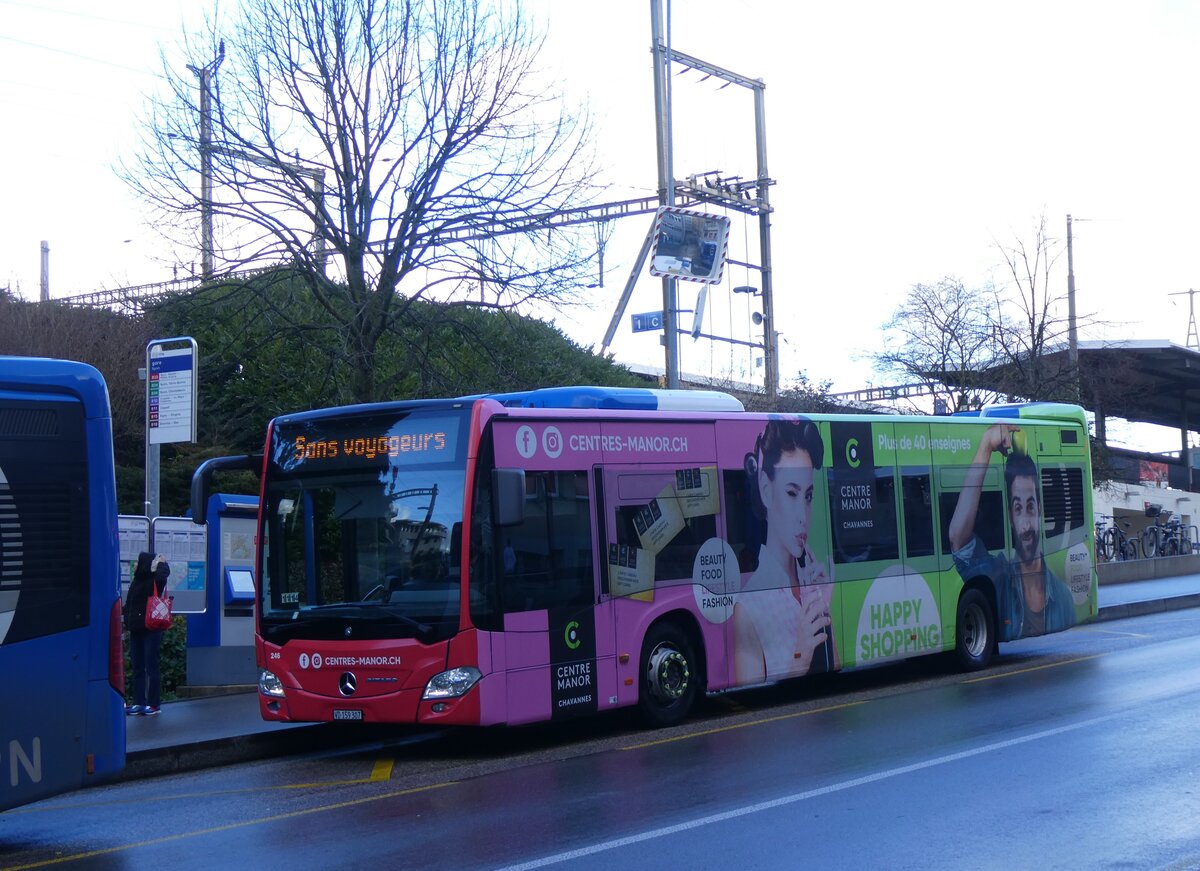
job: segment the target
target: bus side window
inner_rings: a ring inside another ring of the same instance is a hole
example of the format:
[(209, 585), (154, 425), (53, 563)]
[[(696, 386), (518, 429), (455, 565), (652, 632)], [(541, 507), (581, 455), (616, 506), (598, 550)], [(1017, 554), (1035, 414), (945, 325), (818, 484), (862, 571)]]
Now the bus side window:
[(899, 554), (895, 475), (891, 467), (875, 469), (873, 476), (857, 471), (829, 469), (829, 500), (833, 524), (834, 562), (838, 564), (898, 559)]
[(911, 558), (934, 555), (933, 527), (933, 509), (930, 471), (926, 468), (916, 469), (902, 469), (902, 492), (906, 557)]
[(876, 526), (878, 539), (871, 549), (870, 558), (874, 560), (895, 560), (899, 558), (899, 538), (896, 493), (896, 478), (893, 469), (876, 469)]
[[(658, 584), (683, 581), (690, 582), (696, 555), (702, 543), (715, 536), (715, 517), (710, 515), (684, 519), (682, 527), (654, 557), (654, 583)], [(640, 547), (645, 506), (621, 506), (616, 509), (618, 515), (616, 524), (618, 543), (634, 548)]]
[(720, 510), (718, 481), (715, 468), (709, 465), (648, 472), (626, 471), (611, 473), (606, 495), (614, 504), (606, 508), (613, 521), (609, 562), (630, 569), (629, 559), (651, 561), (653, 573), (647, 569), (636, 572), (639, 583), (667, 584), (676, 583), (691, 583), (696, 555), (703, 543), (716, 536), (716, 513)]
[[(984, 490), (981, 494), (976, 517), (975, 532), (983, 542), (986, 549), (991, 552), (1003, 550), (1006, 546), (1006, 535), (1005, 530), (1008, 520), (1002, 493), (998, 490)], [(941, 521), (942, 552), (949, 555), (953, 552), (949, 539), (949, 525), (954, 513), (959, 493), (955, 492), (941, 492), (939, 496), (939, 506)]]
[(1083, 527), (1084, 509), (1083, 474), (1081, 468), (1043, 467), (1041, 473), (1043, 521), (1046, 539), (1052, 539)]
[(727, 539), (738, 559), (739, 571), (743, 573), (752, 572), (757, 568), (759, 550), (764, 539), (763, 524), (755, 515), (749, 504), (746, 489), (747, 474), (743, 469), (727, 470), (723, 472), (725, 499), (724, 503)]
[(506, 612), (541, 610), (558, 606), (587, 605), (594, 601), (590, 502), (587, 473), (583, 471), (550, 472), (526, 472), (526, 511), (523, 523), (500, 530), (500, 563), (503, 606)]

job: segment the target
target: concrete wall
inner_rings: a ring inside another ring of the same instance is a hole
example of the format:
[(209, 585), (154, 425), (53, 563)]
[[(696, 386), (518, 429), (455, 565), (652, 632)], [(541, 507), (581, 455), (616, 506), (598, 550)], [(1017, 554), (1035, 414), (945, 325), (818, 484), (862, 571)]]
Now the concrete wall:
[(1182, 556), (1150, 558), (1102, 563), (1097, 567), (1099, 584), (1105, 584), (1170, 577), (1186, 574), (1200, 573), (1200, 553)]
[(1153, 522), (1153, 518), (1147, 517), (1145, 511), (1147, 503), (1158, 505), (1164, 513), (1164, 521), (1170, 517), (1178, 517), (1185, 525), (1195, 524), (1200, 513), (1200, 493), (1193, 493), (1147, 483), (1136, 484), (1115, 482), (1109, 482), (1094, 489), (1093, 494), (1094, 511), (1097, 516), (1104, 515), (1111, 517), (1117, 515), (1133, 522), (1132, 532), (1136, 534)]

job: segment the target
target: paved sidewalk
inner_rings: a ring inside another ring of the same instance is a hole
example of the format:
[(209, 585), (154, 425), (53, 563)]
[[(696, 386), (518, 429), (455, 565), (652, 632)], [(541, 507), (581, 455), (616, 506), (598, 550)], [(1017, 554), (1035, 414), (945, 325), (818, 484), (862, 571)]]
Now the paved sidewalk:
[[(362, 724), (282, 724), (265, 722), (260, 718), (257, 694), (251, 691), (164, 703), (159, 717), (127, 716), (127, 763), (123, 779), (132, 779), (321, 749), (362, 738)], [(1103, 585), (1099, 587), (1100, 621), (1111, 620), (1176, 609), (1200, 607), (1200, 573), (1170, 578)]]
[(1180, 576), (1103, 585), (1099, 586), (1099, 599), (1100, 613), (1098, 620), (1109, 620), (1168, 610), (1174, 610), (1200, 606), (1200, 573)]
[(262, 721), (256, 692), (239, 692), (230, 694), (164, 702), (158, 716), (127, 716), (127, 753), (124, 780), (215, 766), (320, 748), (323, 743), (320, 733), (326, 724), (282, 724)]

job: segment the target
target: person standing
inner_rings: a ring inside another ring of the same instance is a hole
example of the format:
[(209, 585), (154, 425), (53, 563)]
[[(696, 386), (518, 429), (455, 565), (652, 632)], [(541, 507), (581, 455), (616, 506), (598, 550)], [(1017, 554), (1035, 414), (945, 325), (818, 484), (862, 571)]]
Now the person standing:
[(133, 704), (126, 706), (126, 714), (153, 716), (160, 713), (161, 692), (160, 653), (163, 630), (147, 630), (145, 623), (147, 602), (151, 594), (161, 596), (165, 594), (170, 568), (164, 557), (144, 552), (139, 554), (124, 610), (125, 626), (129, 633), (131, 667), (133, 674)]

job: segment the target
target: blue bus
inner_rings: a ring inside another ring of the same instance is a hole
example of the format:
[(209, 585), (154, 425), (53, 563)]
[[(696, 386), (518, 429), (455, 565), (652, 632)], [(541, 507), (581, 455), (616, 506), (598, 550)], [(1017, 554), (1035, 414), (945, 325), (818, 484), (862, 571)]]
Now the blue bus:
[(124, 687), (116, 496), (110, 408), (106, 383), (94, 367), (71, 361), (0, 356), (0, 711), (0, 811), (114, 777), (125, 765)]

